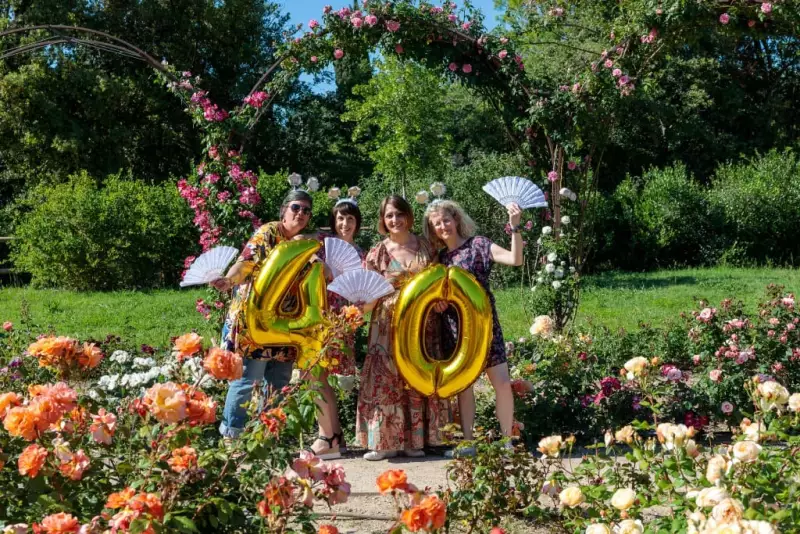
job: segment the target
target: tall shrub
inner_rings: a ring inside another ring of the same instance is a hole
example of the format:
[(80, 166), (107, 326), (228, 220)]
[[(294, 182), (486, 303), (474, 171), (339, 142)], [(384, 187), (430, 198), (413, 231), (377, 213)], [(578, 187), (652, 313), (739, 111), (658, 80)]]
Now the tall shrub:
[(53, 186), (42, 185), (33, 189), (21, 202), (21, 215), (17, 218), (15, 231), (17, 239), (13, 242), (12, 257), (16, 269), (31, 273), (33, 285), (85, 290), (107, 290), (125, 288), (146, 288), (176, 284), (180, 277), (184, 258), (195, 249), (196, 234), (191, 225), (191, 214), (172, 184), (153, 186), (117, 175), (110, 176), (100, 185), (85, 172), (70, 176), (69, 182)]

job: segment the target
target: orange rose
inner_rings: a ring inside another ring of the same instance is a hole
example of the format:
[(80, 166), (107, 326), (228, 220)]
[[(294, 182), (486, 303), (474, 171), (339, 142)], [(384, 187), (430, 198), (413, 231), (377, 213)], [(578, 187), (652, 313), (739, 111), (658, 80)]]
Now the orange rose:
[(180, 362), (181, 361), (194, 355), (202, 351), (202, 337), (195, 333), (189, 333), (176, 338), (173, 352)]
[(155, 494), (149, 493), (139, 493), (132, 498), (128, 503), (128, 506), (134, 511), (141, 513), (146, 513), (159, 520), (163, 519), (164, 514), (163, 505), (160, 500)]
[(420, 504), (419, 507), (423, 509), (431, 520), (431, 529), (441, 529), (445, 522), (446, 516), (446, 505), (435, 495), (431, 495), (424, 498)]
[(84, 472), (88, 469), (90, 462), (89, 458), (82, 449), (76, 452), (68, 462), (63, 463), (58, 467), (63, 476), (72, 480), (81, 480)]
[(38, 358), (40, 367), (45, 367), (64, 366), (73, 362), (76, 353), (78, 349), (78, 342), (72, 338), (49, 336), (38, 340), (30, 345), (27, 350), (27, 353), (34, 357)]
[(377, 478), (377, 485), (382, 495), (396, 490), (404, 490), (408, 487), (407, 480), (407, 476), (404, 470), (387, 470)]
[(259, 514), (263, 517), (267, 517), (271, 514), (271, 510), (269, 506), (265, 500), (262, 500), (257, 503), (257, 510)]
[(113, 493), (109, 496), (105, 508), (116, 509), (124, 507), (128, 502), (136, 493), (133, 488), (128, 487), (121, 492)]
[(175, 423), (183, 420), (186, 416), (186, 396), (180, 387), (172, 382), (168, 382), (163, 384), (155, 384), (145, 393), (144, 400), (145, 404), (158, 421), (165, 423)]
[(265, 425), (268, 434), (277, 436), (283, 428), (286, 422), (286, 416), (284, 412), (281, 408), (275, 408), (261, 413), (260, 418), (261, 422)]
[(0, 395), (0, 418), (4, 418), (9, 409), (18, 406), (22, 403), (22, 399), (17, 393), (13, 392), (8, 392)]
[(202, 424), (210, 424), (216, 422), (216, 415), (217, 403), (202, 391), (192, 387), (187, 384), (181, 384), (180, 386), (186, 396), (186, 415), (189, 420), (190, 425), (194, 426)]
[(61, 412), (62, 414), (71, 411), (77, 407), (77, 392), (70, 388), (65, 382), (60, 382), (52, 385), (35, 385), (29, 386), (29, 392), (33, 401), (37, 397), (46, 397), (52, 400), (57, 406), (57, 410)]
[(401, 516), (401, 522), (412, 532), (417, 532), (427, 528), (430, 522), (430, 519), (424, 509), (418, 506), (404, 510)]
[(20, 437), (26, 440), (31, 441), (35, 439), (38, 435), (37, 424), (39, 420), (37, 414), (26, 406), (19, 406), (9, 410), (4, 419), (4, 428), (13, 436)]
[(295, 489), (291, 481), (284, 477), (273, 478), (271, 482), (265, 487), (264, 494), (267, 510), (274, 506), (284, 509), (290, 508), (295, 502)]
[(339, 532), (338, 528), (333, 525), (328, 524), (326, 525), (321, 525), (319, 529), (318, 534), (339, 534)]
[(35, 478), (43, 466), (47, 457), (48, 453), (46, 449), (37, 444), (31, 444), (23, 450), (18, 461), (18, 468), (20, 475), (27, 476), (31, 478)]
[(195, 449), (191, 447), (182, 447), (172, 451), (172, 457), (167, 462), (173, 471), (177, 473), (180, 473), (197, 465), (197, 455)]
[(62, 512), (62, 513), (53, 514), (46, 517), (42, 520), (41, 526), (46, 534), (56, 534), (77, 533), (81, 526), (77, 518), (71, 515)]
[(53, 401), (50, 397), (44, 396), (34, 398), (28, 406), (28, 410), (34, 414), (37, 420), (37, 429), (41, 432), (43, 432), (59, 421), (63, 414), (58, 404)]
[(243, 373), (243, 361), (241, 356), (233, 352), (214, 347), (208, 353), (203, 363), (204, 369), (210, 373), (215, 378), (221, 380), (235, 380), (241, 378)]
[(91, 369), (96, 367), (100, 363), (104, 356), (104, 355), (100, 348), (93, 343), (84, 343), (82, 351), (78, 355), (78, 362), (80, 366)]

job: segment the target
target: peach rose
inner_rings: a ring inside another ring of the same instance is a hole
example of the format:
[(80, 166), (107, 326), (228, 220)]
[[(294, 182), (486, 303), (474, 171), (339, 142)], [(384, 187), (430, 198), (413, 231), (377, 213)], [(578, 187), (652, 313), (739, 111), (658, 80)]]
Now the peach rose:
[(164, 423), (175, 423), (183, 420), (186, 416), (186, 395), (179, 386), (172, 382), (154, 385), (145, 393), (144, 400), (145, 404), (157, 420)]
[(186, 397), (186, 412), (190, 425), (194, 426), (202, 424), (209, 424), (216, 422), (216, 416), (217, 402), (208, 396), (203, 392), (186, 384), (179, 385)]
[(20, 437), (28, 441), (34, 440), (38, 435), (38, 428), (39, 418), (36, 412), (30, 409), (26, 406), (19, 406), (9, 410), (4, 419), (4, 428), (13, 436)]
[(103, 359), (104, 355), (100, 348), (93, 343), (84, 343), (82, 350), (78, 355), (78, 361), (79, 365), (85, 368), (92, 369), (98, 366)]
[(8, 392), (0, 395), (0, 418), (3, 418), (11, 408), (18, 406), (22, 404), (22, 399), (17, 393), (13, 392)]
[(81, 480), (84, 472), (88, 469), (90, 462), (89, 458), (82, 449), (76, 452), (69, 461), (60, 465), (59, 470), (63, 476), (72, 480)]
[(60, 534), (75, 533), (79, 532), (80, 526), (80, 522), (72, 515), (61, 512), (62, 513), (53, 514), (46, 517), (42, 520), (41, 526), (44, 532), (48, 534)]
[(634, 503), (636, 499), (636, 492), (628, 488), (621, 488), (615, 492), (611, 499), (611, 505), (615, 508), (621, 511), (629, 509)]
[(585, 534), (611, 534), (611, 531), (607, 525), (600, 523), (590, 524), (586, 529)]
[[(796, 413), (800, 412), (800, 393), (794, 393), (789, 397), (788, 402), (788, 406), (790, 410)], [(2, 411), (1, 406), (2, 401), (0, 397), (0, 415), (2, 415)]]
[(579, 487), (573, 486), (566, 488), (559, 493), (559, 500), (562, 505), (566, 507), (573, 508), (579, 505), (585, 501), (585, 497)]
[(626, 362), (624, 365), (624, 369), (627, 371), (626, 376), (628, 380), (633, 380), (633, 379), (642, 375), (649, 364), (648, 360), (643, 357), (634, 357)]
[(243, 362), (242, 358), (239, 354), (214, 347), (208, 353), (203, 362), (203, 368), (207, 371), (215, 378), (219, 380), (235, 380), (241, 378), (243, 373)]
[(18, 468), (20, 475), (27, 476), (34, 479), (44, 465), (48, 452), (45, 448), (37, 444), (31, 444), (23, 450), (18, 461)]
[(136, 492), (133, 488), (128, 487), (121, 492), (113, 493), (108, 497), (105, 507), (111, 509), (116, 509), (121, 508), (127, 505), (128, 501), (133, 498)]
[(68, 365), (74, 361), (75, 355), (78, 350), (78, 342), (72, 338), (49, 336), (40, 339), (30, 345), (26, 352), (30, 355), (38, 359), (40, 367), (52, 367)]
[(763, 411), (769, 411), (774, 409), (781, 410), (783, 405), (787, 404), (790, 396), (788, 391), (785, 387), (778, 383), (770, 380), (757, 385), (757, 395), (759, 398), (759, 405)]
[(429, 528), (434, 529), (442, 528), (445, 522), (446, 516), (446, 506), (436, 495), (429, 495), (422, 500), (419, 505), (426, 513), (430, 519), (431, 523)]
[(381, 494), (386, 494), (396, 490), (404, 490), (408, 487), (406, 471), (402, 470), (387, 470), (377, 478), (377, 484)]
[(179, 361), (190, 357), (202, 351), (202, 337), (195, 333), (188, 333), (176, 338), (173, 350), (173, 354), (175, 354)]
[(628, 425), (616, 431), (614, 437), (617, 441), (625, 443), (630, 445), (634, 441), (635, 432), (632, 426)]
[(563, 446), (562, 436), (554, 435), (544, 438), (539, 441), (537, 450), (541, 452), (544, 455), (551, 458), (559, 458), (560, 450)]
[(96, 442), (108, 445), (111, 444), (112, 438), (115, 432), (117, 420), (115, 415), (106, 411), (104, 408), (101, 408), (97, 415), (92, 415), (91, 417), (93, 422), (90, 428), (93, 438)]
[(742, 503), (735, 499), (727, 498), (722, 500), (712, 508), (711, 515), (716, 522), (720, 524), (725, 524), (736, 523), (742, 519), (743, 515), (743, 507)]
[(327, 524), (325, 525), (321, 525), (318, 531), (318, 534), (339, 534), (339, 530), (333, 525)]
[(173, 450), (172, 452), (172, 456), (167, 462), (172, 470), (177, 473), (180, 473), (186, 470), (197, 466), (197, 454), (195, 449), (187, 446)]
[(735, 460), (744, 463), (751, 463), (756, 461), (761, 451), (762, 447), (753, 441), (746, 440), (744, 441), (740, 441), (734, 444), (732, 448), (732, 453)]

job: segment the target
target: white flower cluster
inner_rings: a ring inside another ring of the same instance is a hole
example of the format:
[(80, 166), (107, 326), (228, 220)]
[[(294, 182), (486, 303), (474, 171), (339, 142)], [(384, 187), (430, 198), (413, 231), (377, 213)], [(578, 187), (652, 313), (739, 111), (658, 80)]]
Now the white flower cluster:
[(187, 358), (183, 363), (181, 370), (182, 377), (188, 382), (195, 384), (202, 388), (206, 388), (212, 386), (215, 381), (211, 375), (204, 370), (202, 360), (200, 357)]
[[(114, 373), (101, 376), (97, 383), (97, 388), (107, 393), (111, 393), (120, 388), (141, 388), (149, 386), (160, 378), (170, 376), (174, 370), (174, 365), (169, 363), (160, 366), (154, 358), (148, 357), (143, 358), (139, 357), (133, 358), (127, 351), (117, 350), (110, 357), (111, 361), (131, 369), (137, 369), (137, 371), (129, 373)], [(99, 393), (93, 390), (89, 393), (92, 398), (99, 397)]]
[[(565, 260), (558, 261), (558, 254), (555, 252), (551, 252), (546, 255), (547, 262), (540, 271), (535, 281), (535, 285), (531, 289), (535, 292), (538, 286), (549, 283), (556, 291), (560, 290), (563, 284), (563, 280), (568, 274), (574, 274), (575, 270), (573, 266), (568, 267)], [(572, 302), (568, 302), (568, 306), (572, 307)]]

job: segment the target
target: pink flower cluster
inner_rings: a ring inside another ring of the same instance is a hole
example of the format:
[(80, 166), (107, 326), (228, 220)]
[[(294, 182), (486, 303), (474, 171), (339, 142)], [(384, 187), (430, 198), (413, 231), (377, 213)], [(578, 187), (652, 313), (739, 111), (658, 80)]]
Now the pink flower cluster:
[(652, 28), (648, 34), (649, 35), (643, 36), (640, 39), (643, 44), (649, 44), (653, 43), (656, 39), (658, 35), (658, 32), (656, 28)]
[(207, 96), (207, 91), (200, 90), (192, 94), (190, 101), (194, 104), (202, 107), (204, 118), (210, 122), (221, 122), (227, 119), (229, 116), (228, 112), (219, 108), (216, 104), (213, 104)]
[(211, 310), (207, 303), (202, 299), (197, 299), (196, 304), (196, 311), (202, 315), (207, 320), (209, 320), (211, 316)]
[(661, 375), (671, 381), (679, 381), (684, 378), (684, 374), (674, 365), (670, 364), (666, 364), (661, 367)]
[(245, 104), (255, 108), (261, 108), (265, 101), (268, 100), (270, 95), (267, 93), (262, 91), (258, 91), (248, 96), (243, 99)]
[[(344, 467), (340, 464), (325, 463), (313, 453), (308, 451), (302, 451), (299, 458), (295, 459), (292, 465), (293, 473), (289, 474), (289, 479), (303, 479), (308, 482), (303, 485), (309, 490), (304, 493), (304, 497), (306, 506), (311, 506), (314, 494), (331, 505), (339, 504), (347, 502), (352, 486), (346, 481)], [(316, 491), (312, 493), (310, 490), (315, 486)]]

